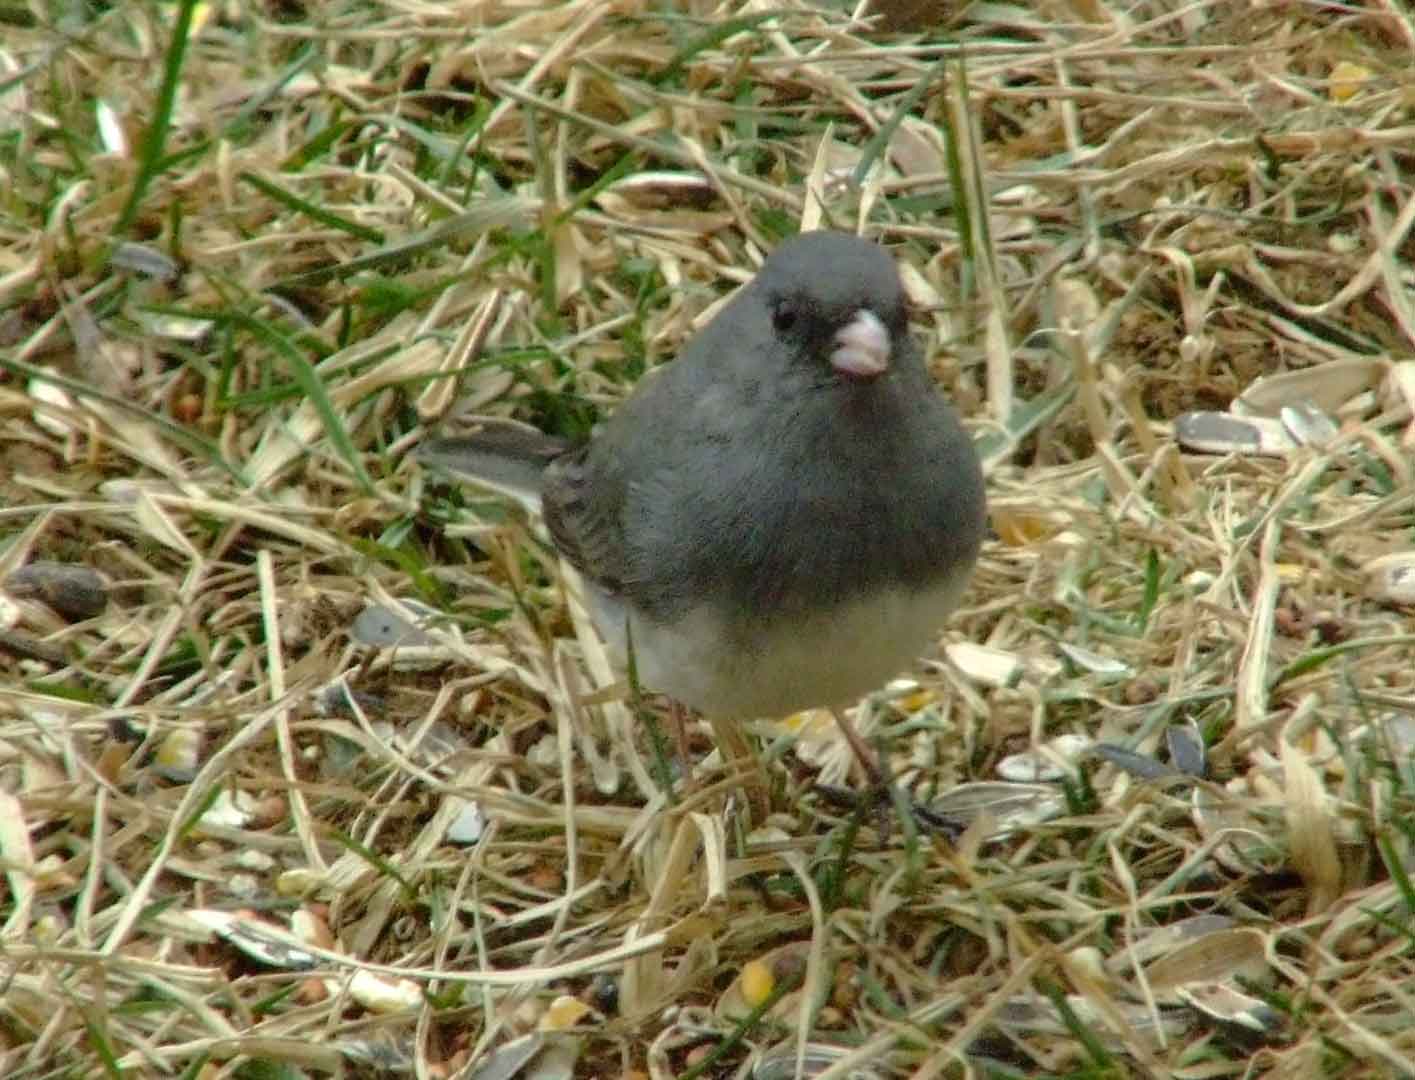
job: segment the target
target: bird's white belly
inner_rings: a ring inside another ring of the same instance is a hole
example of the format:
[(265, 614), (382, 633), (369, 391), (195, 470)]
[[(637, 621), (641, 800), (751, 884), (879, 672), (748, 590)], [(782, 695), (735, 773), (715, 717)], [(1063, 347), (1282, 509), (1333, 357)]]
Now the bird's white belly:
[[(731, 632), (722, 614), (705, 608), (667, 625), (633, 613), (630, 620), (638, 679), (646, 690), (663, 692), (702, 712), (719, 716), (745, 718), (782, 716), (805, 708), (846, 705), (879, 687), (909, 666), (929, 646), (959, 599), (967, 579), (962, 575), (956, 580), (915, 591), (896, 589), (835, 609), (833, 613), (788, 620), (752, 633), (752, 648), (742, 649), (740, 635)], [(598, 593), (590, 604), (597, 625), (621, 665), (627, 653), (623, 606)]]

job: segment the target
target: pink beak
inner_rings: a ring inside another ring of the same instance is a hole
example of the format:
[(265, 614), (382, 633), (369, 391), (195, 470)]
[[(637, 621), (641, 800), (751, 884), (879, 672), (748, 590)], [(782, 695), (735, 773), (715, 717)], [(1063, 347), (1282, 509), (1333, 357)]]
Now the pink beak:
[(890, 334), (882, 321), (870, 310), (861, 308), (835, 336), (830, 361), (834, 369), (852, 379), (873, 380), (888, 370), (891, 348)]

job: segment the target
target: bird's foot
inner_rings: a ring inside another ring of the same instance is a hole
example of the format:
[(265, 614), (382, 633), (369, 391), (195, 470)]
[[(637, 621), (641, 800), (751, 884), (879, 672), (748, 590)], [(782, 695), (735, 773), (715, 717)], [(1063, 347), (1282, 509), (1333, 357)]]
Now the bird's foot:
[(864, 816), (870, 815), (883, 844), (888, 844), (895, 818), (909, 819), (917, 833), (942, 836), (952, 842), (962, 835), (967, 826), (966, 822), (953, 815), (942, 813), (916, 800), (888, 776), (883, 776), (863, 790), (817, 783), (813, 788), (826, 802), (839, 809)]

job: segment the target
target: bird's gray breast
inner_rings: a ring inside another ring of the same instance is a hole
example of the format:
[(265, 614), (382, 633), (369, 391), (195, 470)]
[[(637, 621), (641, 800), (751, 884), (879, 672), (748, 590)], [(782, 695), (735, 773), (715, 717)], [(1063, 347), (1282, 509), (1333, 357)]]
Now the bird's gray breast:
[(631, 484), (627, 509), (642, 525), (631, 561), (640, 571), (626, 587), (630, 601), (652, 615), (669, 617), (707, 599), (729, 618), (753, 621), (825, 612), (875, 590), (927, 588), (968, 571), (981, 538), (980, 480), (971, 446), (951, 410), (925, 385), (921, 399), (882, 385), (880, 395), (832, 393), (836, 387), (793, 395), (749, 411), (757, 422), (699, 422), (678, 444), (665, 442), (656, 465)]

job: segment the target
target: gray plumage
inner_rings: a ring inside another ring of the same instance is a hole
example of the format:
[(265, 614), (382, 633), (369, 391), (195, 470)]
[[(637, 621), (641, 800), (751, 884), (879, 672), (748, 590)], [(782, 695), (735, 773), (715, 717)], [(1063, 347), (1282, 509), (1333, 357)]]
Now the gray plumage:
[[(772, 715), (809, 706), (844, 704), (906, 667), (938, 630), (970, 575), (984, 534), (985, 489), (976, 454), (955, 413), (938, 393), (908, 332), (904, 293), (893, 261), (879, 245), (845, 234), (816, 231), (786, 242), (670, 365), (645, 379), (588, 443), (575, 447), (521, 429), (429, 442), (419, 457), (495, 487), (538, 487), (545, 521), (558, 548), (590, 583), (596, 624), (621, 652), (628, 620), (642, 681), (702, 710), (725, 715)], [(883, 341), (888, 367), (877, 375), (841, 342), (863, 341), (868, 361)]]

